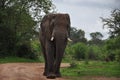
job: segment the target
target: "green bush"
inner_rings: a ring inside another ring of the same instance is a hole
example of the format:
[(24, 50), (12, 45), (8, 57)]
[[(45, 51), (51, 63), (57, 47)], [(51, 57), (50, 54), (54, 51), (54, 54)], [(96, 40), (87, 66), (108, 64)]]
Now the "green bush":
[(89, 45), (82, 43), (75, 43), (77, 44), (70, 45), (66, 47), (66, 52), (65, 50), (66, 55), (65, 55), (67, 59), (71, 59), (72, 61), (72, 57), (73, 58), (77, 60), (85, 59), (85, 63), (88, 63), (89, 59), (94, 60), (103, 60), (104, 59), (104, 55), (105, 51), (104, 47), (99, 46), (95, 45)]
[(76, 68), (77, 66), (77, 62), (73, 60), (73, 61), (70, 62), (70, 68)]
[(42, 52), (41, 45), (39, 41), (40, 40), (32, 40), (31, 43), (32, 50), (37, 56), (40, 61), (41, 61), (45, 60), (43, 58)]
[(67, 55), (71, 55), (71, 57), (77, 60), (85, 59), (85, 54), (87, 51), (87, 46), (83, 43), (77, 43), (72, 45), (71, 45), (67, 47), (65, 52), (67, 57)]
[(85, 59), (85, 55), (87, 51), (87, 46), (83, 43), (78, 43), (76, 44), (75, 44), (71, 47), (73, 48), (73, 52), (74, 56), (73, 57), (78, 60)]
[(14, 42), (15, 36), (12, 29), (7, 26), (3, 25), (0, 24), (0, 58), (7, 57), (8, 56), (12, 56), (14, 52), (13, 53), (14, 49), (15, 41)]
[(118, 50), (115, 50), (116, 55), (115, 56), (115, 60), (119, 62), (120, 64), (120, 49), (116, 49)]
[(101, 52), (102, 48), (99, 47), (101, 46), (94, 45), (90, 45), (92, 46), (88, 46), (88, 53), (89, 59), (94, 60), (102, 60), (102, 50)]
[(71, 44), (70, 46), (70, 44), (66, 47), (65, 54), (65, 59), (66, 57), (68, 61), (72, 60), (74, 58), (76, 60), (78, 60), (85, 59), (85, 63), (88, 63), (89, 59), (91, 60), (95, 60), (108, 61), (106, 62), (111, 61), (115, 61), (120, 62), (120, 44), (119, 40), (120, 42), (120, 37), (116, 37), (116, 38), (105, 40), (104, 45), (90, 45), (82, 43), (78, 42), (80, 43)]
[(37, 59), (37, 55), (33, 52), (31, 46), (29, 42), (28, 42), (21, 44), (18, 48), (17, 52), (17, 56), (20, 57), (32, 59)]
[(42, 51), (41, 50), (41, 46), (39, 41), (37, 40), (33, 40), (32, 42), (31, 40), (31, 45), (32, 49), (35, 53), (39, 55)]
[(107, 40), (105, 44), (105, 48), (107, 53), (106, 54), (106, 58), (107, 58), (111, 61), (116, 60), (114, 61), (119, 61), (120, 63), (120, 44), (119, 40), (120, 42), (120, 37), (115, 37), (117, 38), (114, 38)]

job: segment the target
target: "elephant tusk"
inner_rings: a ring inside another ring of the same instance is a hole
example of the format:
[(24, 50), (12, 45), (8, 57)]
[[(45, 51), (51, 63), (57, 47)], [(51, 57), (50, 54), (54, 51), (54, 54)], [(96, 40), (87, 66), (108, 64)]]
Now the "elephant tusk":
[(71, 42), (73, 41), (69, 38), (66, 39)]
[(51, 41), (55, 40), (54, 39), (53, 35), (51, 38)]

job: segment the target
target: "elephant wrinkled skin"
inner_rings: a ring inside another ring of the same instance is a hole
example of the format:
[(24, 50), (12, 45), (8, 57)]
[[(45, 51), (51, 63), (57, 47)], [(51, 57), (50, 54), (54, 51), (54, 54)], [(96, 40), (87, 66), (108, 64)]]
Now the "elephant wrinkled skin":
[(64, 14), (58, 13), (56, 14), (49, 14), (44, 16), (41, 22), (40, 35), (40, 40), (41, 44), (44, 57), (45, 61), (45, 67), (43, 75), (44, 75), (48, 78), (50, 78), (61, 77), (60, 70), (60, 66), (62, 59), (62, 58), (64, 54), (65, 49), (67, 44), (67, 40), (70, 40), (69, 35), (70, 37), (70, 18), (68, 14)]

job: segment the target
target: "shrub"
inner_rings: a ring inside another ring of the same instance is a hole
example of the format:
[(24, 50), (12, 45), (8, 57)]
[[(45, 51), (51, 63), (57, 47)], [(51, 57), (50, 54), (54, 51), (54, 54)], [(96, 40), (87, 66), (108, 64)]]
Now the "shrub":
[(67, 55), (73, 56), (71, 57), (77, 60), (84, 59), (85, 59), (85, 54), (87, 51), (87, 46), (83, 43), (76, 43), (76, 44), (69, 46), (68, 45), (65, 52), (67, 57)]
[(120, 44), (119, 40), (120, 42), (120, 37), (115, 37), (117, 38), (114, 38), (107, 40), (105, 44), (105, 48), (107, 52), (106, 54), (106, 58), (109, 58), (110, 61), (114, 61), (113, 60), (120, 62)]
[(16, 49), (18, 49), (17, 52), (17, 56), (20, 57), (32, 59), (37, 59), (37, 55), (33, 52), (31, 46), (29, 42), (25, 42), (27, 43), (23, 43)]
[(94, 60), (101, 60), (102, 52), (100, 46), (94, 45), (90, 45), (92, 46), (88, 46), (88, 53), (89, 59)]
[(83, 43), (76, 43), (78, 44), (74, 44), (72, 47), (74, 52), (73, 51), (74, 57), (74, 58), (78, 60), (83, 59), (85, 59), (85, 54), (87, 51), (87, 46)]
[(116, 50), (115, 51), (116, 55), (115, 56), (115, 60), (120, 63), (120, 50), (118, 49)]
[(31, 43), (32, 50), (37, 56), (40, 61), (43, 61), (44, 60), (42, 54), (41, 44), (40, 44), (39, 40), (32, 40)]
[(73, 61), (70, 62), (70, 68), (76, 68), (77, 66), (77, 62), (73, 60)]

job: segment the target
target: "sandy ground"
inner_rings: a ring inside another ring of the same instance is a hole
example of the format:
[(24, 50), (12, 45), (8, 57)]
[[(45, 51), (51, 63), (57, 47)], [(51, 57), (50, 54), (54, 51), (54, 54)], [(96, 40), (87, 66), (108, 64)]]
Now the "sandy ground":
[[(43, 75), (44, 64), (42, 63), (8, 63), (4, 64), (0, 64), (0, 80), (50, 80), (52, 79), (48, 79), (44, 76)], [(61, 67), (67, 67), (70, 65), (68, 64), (62, 63)], [(62, 78), (55, 78), (57, 79), (53, 79), (56, 80), (65, 80)]]
[[(0, 64), (0, 80), (71, 80), (71, 78), (69, 77), (65, 77), (53, 79), (47, 79), (44, 75), (43, 77), (44, 64), (42, 63), (6, 63), (4, 64)], [(100, 77), (94, 76), (90, 77), (92, 76), (88, 77), (90, 76), (87, 76), (78, 78), (77, 79), (78, 80), (120, 80), (120, 78), (110, 77)], [(70, 65), (66, 63), (62, 63), (61, 67), (66, 67), (70, 66)], [(77, 78), (73, 78), (74, 79), (75, 79)]]

